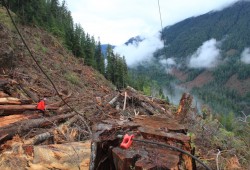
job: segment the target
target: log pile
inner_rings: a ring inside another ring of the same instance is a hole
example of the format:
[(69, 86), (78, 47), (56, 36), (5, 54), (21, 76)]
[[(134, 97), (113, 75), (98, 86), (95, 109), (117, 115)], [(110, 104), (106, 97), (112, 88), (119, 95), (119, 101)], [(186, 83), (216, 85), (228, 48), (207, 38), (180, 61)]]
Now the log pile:
[[(68, 167), (68, 169), (88, 169), (89, 165), (88, 164), (90, 156), (90, 140), (83, 143), (78, 141), (87, 138), (89, 135), (81, 121), (79, 121), (81, 115), (78, 115), (65, 107), (65, 103), (61, 101), (51, 102), (48, 99), (46, 102), (45, 111), (41, 111), (37, 109), (38, 100), (37, 97), (38, 95), (30, 90), (22, 84), (7, 78), (0, 78), (0, 169), (64, 169)], [(65, 101), (69, 101), (71, 94), (67, 95), (68, 96), (63, 97)], [(72, 124), (77, 122), (78, 130), (76, 126), (72, 127)], [(56, 151), (51, 148), (57, 148)], [(75, 157), (74, 161), (70, 160)]]
[[(12, 138), (13, 136), (17, 134), (21, 135), (26, 133), (32, 129), (37, 128), (43, 127), (47, 127), (51, 126), (54, 122), (58, 122), (74, 116), (72, 113), (63, 115), (56, 115), (49, 117), (44, 117), (45, 113), (41, 113), (37, 108), (37, 102), (31, 101), (33, 100), (23, 95), (22, 96), (22, 99), (12, 96), (21, 96), (15, 92), (22, 90), (18, 88), (18, 84), (16, 81), (7, 79), (0, 79), (0, 136), (0, 142), (3, 142), (7, 140)], [(48, 113), (52, 111), (57, 113), (61, 108), (62, 104), (58, 106), (58, 103), (54, 103), (46, 105), (46, 112)], [(29, 92), (30, 95), (33, 92)]]
[[(45, 169), (116, 169), (120, 170), (127, 169), (184, 169), (191, 170), (195, 165), (191, 158), (175, 150), (137, 141), (133, 141), (132, 146), (127, 149), (120, 148), (121, 139), (117, 135), (132, 134), (139, 140), (147, 140), (159, 143), (166, 144), (180, 148), (191, 153), (190, 139), (187, 135), (187, 130), (184, 126), (179, 124), (169, 105), (166, 101), (146, 96), (129, 87), (119, 92), (111, 98), (101, 97), (94, 97), (96, 111), (92, 113), (88, 120), (92, 127), (92, 135), (91, 139), (85, 125), (81, 120), (86, 118), (85, 117), (69, 110), (65, 109), (63, 102), (58, 101), (47, 105), (45, 113), (41, 113), (36, 109), (37, 103), (37, 95), (28, 90), (29, 89), (12, 80), (5, 80), (1, 79), (0, 84), (0, 141), (1, 145), (0, 164), (0, 169), (8, 168), (13, 169)], [(19, 94), (21, 90), (26, 94), (26, 98)], [(71, 98), (67, 95), (65, 99)], [(85, 141), (84, 145), (81, 141)]]

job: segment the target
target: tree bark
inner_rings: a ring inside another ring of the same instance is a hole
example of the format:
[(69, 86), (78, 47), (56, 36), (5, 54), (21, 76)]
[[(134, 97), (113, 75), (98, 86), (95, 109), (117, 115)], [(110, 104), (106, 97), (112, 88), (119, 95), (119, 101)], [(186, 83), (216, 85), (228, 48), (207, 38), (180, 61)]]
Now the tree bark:
[(0, 119), (0, 128), (1, 128), (10, 124), (13, 123), (24, 120), (31, 119), (39, 118), (39, 114), (35, 114), (34, 113), (30, 114), (18, 114), (6, 116), (1, 116)]
[(20, 99), (12, 97), (2, 97), (4, 98), (0, 98), (0, 105), (9, 104), (18, 105), (22, 104), (21, 103)]
[[(21, 111), (30, 110), (37, 110), (37, 105), (0, 105), (0, 110), (17, 110)], [(48, 110), (56, 110), (60, 107), (54, 106), (53, 106), (47, 105), (46, 108)]]
[(32, 129), (33, 128), (43, 127), (47, 127), (50, 126), (56, 122), (61, 121), (74, 116), (77, 113), (71, 113), (69, 114), (59, 115), (51, 117), (46, 118), (34, 119), (30, 120), (26, 120), (14, 123), (4, 127), (5, 128), (0, 129), (0, 143), (11, 138), (12, 137), (17, 134), (21, 134), (20, 135)]

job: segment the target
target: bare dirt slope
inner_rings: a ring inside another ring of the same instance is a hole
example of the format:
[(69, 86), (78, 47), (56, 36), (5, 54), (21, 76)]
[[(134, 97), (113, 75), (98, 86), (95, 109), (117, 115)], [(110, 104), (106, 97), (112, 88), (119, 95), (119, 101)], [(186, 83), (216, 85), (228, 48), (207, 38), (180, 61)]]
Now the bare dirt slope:
[(188, 89), (191, 89), (195, 87), (201, 87), (206, 84), (212, 81), (213, 80), (213, 76), (212, 76), (211, 72), (207, 71), (205, 71), (203, 72), (197, 76), (194, 80), (181, 84), (180, 86), (184, 87)]
[[(20, 27), (20, 30), (34, 56), (43, 69), (55, 84), (57, 89), (63, 95), (67, 95), (72, 93), (71, 98), (75, 100), (69, 103), (80, 110), (84, 109), (87, 112), (86, 108), (91, 109), (90, 107), (95, 101), (96, 97), (107, 98), (111, 96), (115, 92), (113, 86), (100, 74), (92, 68), (84, 65), (84, 60), (76, 58), (69, 52), (64, 49), (61, 43), (48, 33), (38, 28), (24, 27)], [(34, 93), (36, 98), (40, 99), (46, 97), (48, 102), (51, 103), (59, 100), (53, 87), (32, 59), (20, 38), (16, 33), (8, 29), (4, 24), (0, 24), (0, 41), (1, 45), (0, 52), (1, 59), (0, 60), (1, 64), (0, 71), (1, 75), (15, 80), (27, 88)]]

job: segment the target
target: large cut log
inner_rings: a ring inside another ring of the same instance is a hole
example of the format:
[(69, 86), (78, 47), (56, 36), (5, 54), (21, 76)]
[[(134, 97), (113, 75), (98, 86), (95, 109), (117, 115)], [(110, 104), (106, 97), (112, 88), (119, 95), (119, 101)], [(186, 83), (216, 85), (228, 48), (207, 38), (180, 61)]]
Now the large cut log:
[[(30, 110), (37, 110), (37, 105), (0, 105), (0, 110), (17, 110), (21, 111)], [(50, 105), (46, 106), (46, 109), (49, 110), (56, 110), (60, 107), (55, 106), (51, 106)]]
[(22, 104), (21, 103), (20, 99), (12, 97), (3, 97), (5, 98), (0, 98), (0, 105), (9, 104), (18, 105)]
[(38, 96), (36, 96), (38, 95), (34, 93), (29, 90), (28, 91), (28, 87), (27, 89), (24, 84), (20, 83), (19, 86), (34, 102), (38, 102), (39, 100)]
[(77, 113), (71, 113), (69, 114), (59, 115), (47, 118), (34, 119), (30, 120), (26, 120), (14, 123), (4, 127), (0, 129), (0, 143), (5, 140), (9, 139), (15, 135), (18, 134), (22, 134), (26, 132), (31, 130), (33, 128), (44, 127), (48, 127), (52, 125), (56, 122), (58, 122), (74, 116)]
[(53, 136), (52, 133), (48, 132), (46, 132), (35, 136), (34, 137), (24, 141), (24, 144), (29, 145), (35, 145), (44, 141)]
[(16, 114), (14, 115), (4, 116), (0, 117), (0, 128), (1, 128), (10, 124), (13, 123), (24, 120), (38, 118), (39, 116), (39, 114)]

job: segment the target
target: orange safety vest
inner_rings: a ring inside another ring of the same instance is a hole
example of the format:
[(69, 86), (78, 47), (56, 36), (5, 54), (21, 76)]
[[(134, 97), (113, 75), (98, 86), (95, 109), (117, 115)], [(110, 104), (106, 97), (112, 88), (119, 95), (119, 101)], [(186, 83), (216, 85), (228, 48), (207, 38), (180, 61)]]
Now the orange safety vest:
[(45, 102), (46, 101), (42, 100), (37, 104), (37, 109), (43, 111), (45, 111)]

